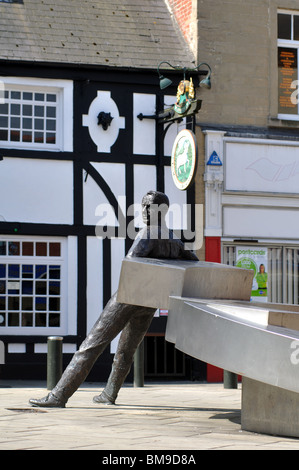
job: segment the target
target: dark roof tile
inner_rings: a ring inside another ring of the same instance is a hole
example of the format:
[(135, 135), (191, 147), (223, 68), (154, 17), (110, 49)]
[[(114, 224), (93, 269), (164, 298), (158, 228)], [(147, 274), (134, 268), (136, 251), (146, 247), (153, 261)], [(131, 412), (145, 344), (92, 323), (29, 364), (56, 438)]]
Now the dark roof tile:
[(174, 23), (164, 0), (68, 0), (24, 0), (24, 4), (0, 3), (0, 37), (1, 43), (0, 60), (51, 62), (101, 65), (119, 67), (156, 68), (159, 61), (166, 60), (175, 65), (189, 66), (194, 59), (193, 55), (176, 24)]

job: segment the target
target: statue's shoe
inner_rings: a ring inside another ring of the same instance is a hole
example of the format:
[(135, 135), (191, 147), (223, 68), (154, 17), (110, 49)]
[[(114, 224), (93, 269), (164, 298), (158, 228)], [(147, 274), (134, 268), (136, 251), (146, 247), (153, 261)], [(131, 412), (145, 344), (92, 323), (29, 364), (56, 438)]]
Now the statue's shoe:
[(115, 404), (115, 400), (110, 397), (103, 391), (100, 395), (93, 397), (93, 402), (99, 404), (113, 405)]
[(32, 406), (37, 407), (59, 408), (65, 408), (65, 402), (61, 401), (50, 392), (47, 396), (41, 399), (30, 399), (29, 402)]

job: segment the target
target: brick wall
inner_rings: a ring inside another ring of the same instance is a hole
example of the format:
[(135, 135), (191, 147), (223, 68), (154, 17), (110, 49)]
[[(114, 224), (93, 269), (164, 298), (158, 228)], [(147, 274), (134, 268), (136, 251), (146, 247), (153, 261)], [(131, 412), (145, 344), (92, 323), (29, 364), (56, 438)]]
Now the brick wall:
[(197, 31), (198, 20), (197, 17), (197, 0), (165, 0), (168, 7), (175, 19), (186, 41), (189, 45), (196, 59), (197, 55), (198, 46)]
[(173, 13), (182, 32), (186, 40), (190, 43), (190, 24), (192, 12), (192, 0), (168, 0), (169, 7)]

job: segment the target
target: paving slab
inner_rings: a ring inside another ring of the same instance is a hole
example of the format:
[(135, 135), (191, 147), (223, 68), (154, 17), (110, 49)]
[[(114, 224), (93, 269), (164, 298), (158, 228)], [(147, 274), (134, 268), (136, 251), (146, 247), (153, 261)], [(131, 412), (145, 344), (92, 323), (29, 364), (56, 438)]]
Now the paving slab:
[(27, 403), (30, 398), (40, 398), (47, 395), (46, 384), (41, 382), (0, 381), (0, 450), (100, 450), (102, 459), (116, 455), (118, 451), (134, 453), (142, 450), (144, 455), (152, 455), (154, 451), (168, 452), (183, 455), (184, 451), (197, 458), (199, 450), (299, 450), (299, 439), (248, 432), (241, 430), (241, 383), (237, 389), (224, 389), (222, 384), (210, 384), (194, 382), (174, 383), (146, 383), (144, 387), (136, 388), (129, 384), (121, 389), (116, 406), (94, 404), (92, 398), (102, 390), (104, 384), (84, 383), (70, 399), (65, 409), (33, 408)]

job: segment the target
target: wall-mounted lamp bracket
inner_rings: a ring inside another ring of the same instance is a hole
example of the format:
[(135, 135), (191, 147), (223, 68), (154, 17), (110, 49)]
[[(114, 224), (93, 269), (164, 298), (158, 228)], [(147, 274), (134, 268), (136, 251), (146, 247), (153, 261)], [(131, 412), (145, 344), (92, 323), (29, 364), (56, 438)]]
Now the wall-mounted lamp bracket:
[(173, 108), (169, 108), (165, 110), (153, 115), (144, 115), (141, 113), (136, 117), (140, 120), (147, 119), (153, 119), (157, 121), (159, 123), (166, 122), (171, 119), (172, 119), (175, 112), (174, 112)]
[(147, 119), (155, 119), (159, 124), (163, 124), (169, 122), (176, 121), (180, 122), (184, 118), (188, 116), (192, 116), (196, 114), (201, 109), (202, 100), (195, 100), (191, 102), (189, 109), (185, 113), (181, 114), (175, 111), (174, 106), (154, 115), (144, 115), (141, 113), (136, 117), (140, 120)]

